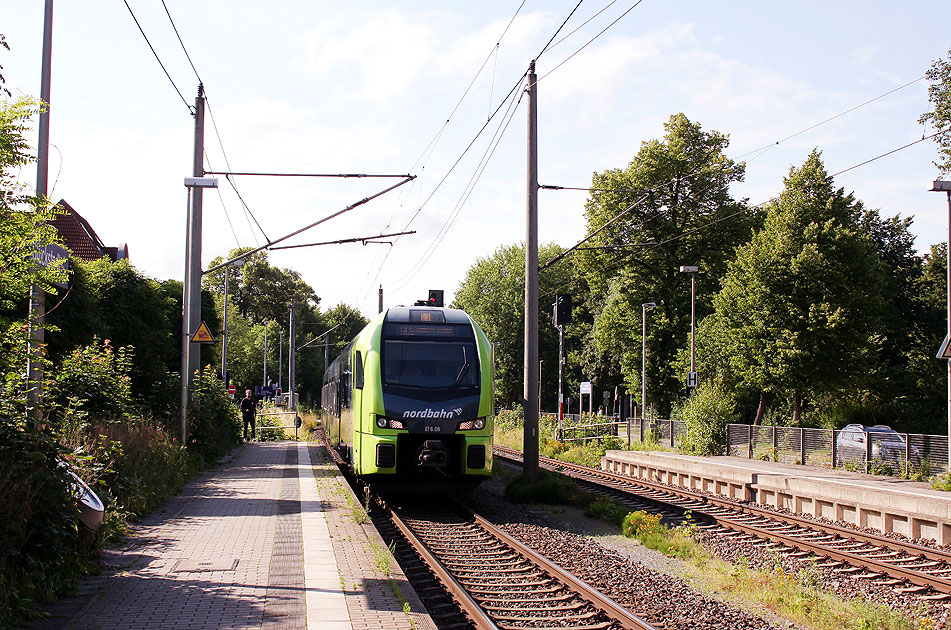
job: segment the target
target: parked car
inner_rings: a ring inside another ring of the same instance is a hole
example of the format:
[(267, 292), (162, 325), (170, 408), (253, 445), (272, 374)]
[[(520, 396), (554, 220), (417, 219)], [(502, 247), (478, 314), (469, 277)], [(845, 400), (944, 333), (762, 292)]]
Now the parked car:
[[(903, 437), (891, 428), (885, 425), (866, 426), (859, 424), (849, 424), (840, 431), (836, 439), (836, 467), (842, 466), (846, 462), (864, 462), (866, 453), (866, 439), (871, 441), (870, 461), (891, 464), (897, 466), (905, 459), (906, 443)], [(912, 445), (907, 448), (908, 458), (914, 466), (919, 466), (921, 459), (919, 449)]]

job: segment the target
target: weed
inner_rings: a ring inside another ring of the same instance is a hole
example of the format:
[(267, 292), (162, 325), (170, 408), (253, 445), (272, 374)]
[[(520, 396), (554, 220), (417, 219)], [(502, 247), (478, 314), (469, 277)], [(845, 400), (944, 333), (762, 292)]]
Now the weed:
[(505, 487), (505, 497), (511, 501), (518, 503), (540, 503), (552, 505), (576, 505), (582, 508), (590, 502), (590, 498), (579, 490), (575, 482), (564, 476), (544, 470), (539, 470), (536, 482), (532, 484), (528, 483), (523, 476), (514, 477)]
[(374, 552), (377, 567), (383, 576), (387, 577), (391, 576), (393, 555), (395, 549), (395, 541), (390, 543), (390, 546), (382, 548), (372, 541), (370, 541), (370, 545)]
[(366, 524), (369, 520), (369, 516), (363, 506), (354, 501), (353, 496), (349, 493), (345, 493), (345, 500), (355, 522), (359, 524)]
[(411, 607), (409, 603), (405, 598), (400, 589), (398, 584), (390, 578), (389, 583), (397, 599), (401, 604), (401, 608), (403, 612), (407, 617), (413, 630), (416, 630), (417, 626), (416, 622), (410, 615), (411, 611)]
[(933, 489), (945, 491), (951, 491), (951, 473), (943, 473), (943, 474), (934, 476), (931, 480), (931, 486)]
[(706, 587), (727, 594), (756, 608), (765, 608), (799, 626), (823, 630), (918, 630), (934, 628), (934, 621), (926, 616), (923, 609), (912, 619), (902, 612), (883, 606), (875, 606), (861, 600), (844, 600), (823, 591), (824, 577), (814, 563), (809, 563), (790, 576), (777, 569), (777, 559), (773, 558), (773, 566), (768, 570), (753, 569), (746, 558), (741, 557), (729, 565), (714, 559), (708, 566), (699, 570), (698, 578)]
[(639, 510), (629, 513), (624, 519), (622, 525), (622, 532), (625, 536), (635, 538), (646, 547), (661, 552), (668, 556), (686, 560), (692, 560), (699, 564), (705, 564), (708, 556), (692, 538), (693, 527), (692, 523), (672, 530), (663, 525), (659, 514), (650, 514)]
[(585, 509), (585, 515), (591, 518), (599, 519), (615, 525), (621, 527), (629, 509), (608, 498), (600, 497), (592, 501)]

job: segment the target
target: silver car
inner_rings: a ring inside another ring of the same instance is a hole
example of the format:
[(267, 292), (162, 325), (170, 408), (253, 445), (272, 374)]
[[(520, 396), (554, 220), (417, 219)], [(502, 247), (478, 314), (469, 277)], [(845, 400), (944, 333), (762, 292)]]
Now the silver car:
[(845, 462), (864, 463), (866, 452), (866, 440), (871, 441), (870, 462), (880, 462), (898, 466), (905, 460), (906, 452), (909, 460), (913, 465), (918, 466), (921, 460), (918, 448), (912, 445), (908, 446), (901, 435), (886, 425), (865, 426), (860, 424), (849, 424), (840, 431), (836, 439), (836, 467), (842, 466)]

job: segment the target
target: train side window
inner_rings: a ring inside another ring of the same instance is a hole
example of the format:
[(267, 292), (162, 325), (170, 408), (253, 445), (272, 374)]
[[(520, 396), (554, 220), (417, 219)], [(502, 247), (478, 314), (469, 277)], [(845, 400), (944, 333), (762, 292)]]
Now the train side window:
[(362, 389), (364, 385), (364, 368), (360, 351), (356, 351), (355, 355), (354, 374), (354, 389)]

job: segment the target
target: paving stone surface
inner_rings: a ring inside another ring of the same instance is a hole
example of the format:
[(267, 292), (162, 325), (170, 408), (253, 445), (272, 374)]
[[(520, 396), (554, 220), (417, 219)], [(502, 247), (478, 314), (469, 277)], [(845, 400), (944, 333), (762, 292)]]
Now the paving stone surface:
[(355, 500), (321, 445), (292, 442), (251, 442), (240, 447), (220, 466), (197, 477), (162, 509), (140, 520), (132, 534), (104, 553), (105, 567), (101, 574), (83, 580), (76, 591), (48, 609), (49, 617), (31, 625), (29, 630), (68, 629), (233, 629), (260, 628), (321, 629), (408, 628), (430, 630), (435, 627), (393, 559), (386, 563), (387, 551), (376, 531), (353, 516)]

